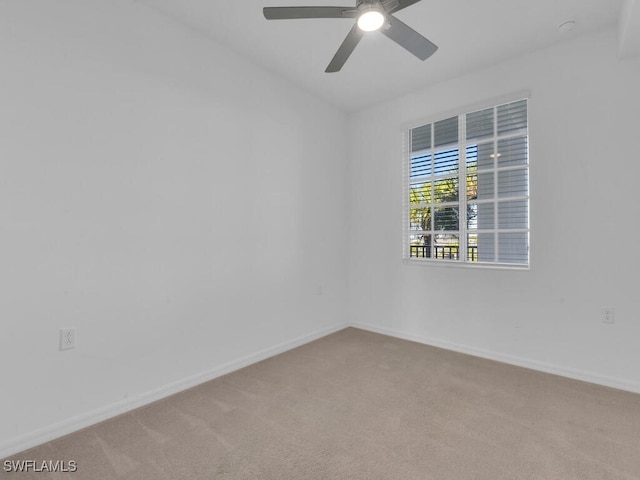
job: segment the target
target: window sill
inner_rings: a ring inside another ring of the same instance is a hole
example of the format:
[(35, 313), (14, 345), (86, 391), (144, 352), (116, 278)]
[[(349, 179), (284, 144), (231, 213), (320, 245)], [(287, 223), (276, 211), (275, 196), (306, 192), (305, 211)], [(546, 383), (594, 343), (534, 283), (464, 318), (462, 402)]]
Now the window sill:
[(438, 267), (453, 268), (476, 269), (505, 270), (514, 271), (530, 271), (530, 265), (506, 264), (483, 263), (479, 262), (464, 262), (457, 260), (453, 260), (441, 259), (441, 260), (409, 258), (403, 258), (402, 261), (404, 265), (422, 267)]

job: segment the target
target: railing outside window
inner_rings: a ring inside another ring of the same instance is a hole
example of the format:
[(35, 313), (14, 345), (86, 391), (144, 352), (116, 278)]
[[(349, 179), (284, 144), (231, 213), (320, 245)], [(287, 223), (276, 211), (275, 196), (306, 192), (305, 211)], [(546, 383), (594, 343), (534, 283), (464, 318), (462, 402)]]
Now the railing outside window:
[[(410, 245), (410, 256), (414, 258), (428, 258), (459, 260), (459, 246), (455, 245), (435, 246), (433, 248), (433, 257), (431, 252), (432, 247), (428, 245)], [(467, 261), (476, 262), (478, 261), (477, 246), (468, 246)]]

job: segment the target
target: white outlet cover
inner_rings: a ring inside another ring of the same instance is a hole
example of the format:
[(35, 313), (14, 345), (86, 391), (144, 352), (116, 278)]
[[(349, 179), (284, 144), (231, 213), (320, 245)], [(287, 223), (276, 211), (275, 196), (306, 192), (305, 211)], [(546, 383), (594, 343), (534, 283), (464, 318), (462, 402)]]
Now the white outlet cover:
[(61, 351), (73, 349), (75, 348), (75, 328), (65, 328), (60, 330), (60, 349)]

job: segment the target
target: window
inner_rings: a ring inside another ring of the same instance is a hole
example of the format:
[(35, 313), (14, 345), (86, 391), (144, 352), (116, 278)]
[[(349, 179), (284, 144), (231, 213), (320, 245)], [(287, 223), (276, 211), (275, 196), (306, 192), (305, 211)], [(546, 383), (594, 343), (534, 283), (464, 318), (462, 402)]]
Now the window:
[(410, 129), (406, 143), (407, 179), (405, 183), (405, 259), (414, 262), (453, 262), (474, 265), (498, 265), (524, 267), (529, 266), (529, 173), (527, 99), (509, 103), (445, 119)]

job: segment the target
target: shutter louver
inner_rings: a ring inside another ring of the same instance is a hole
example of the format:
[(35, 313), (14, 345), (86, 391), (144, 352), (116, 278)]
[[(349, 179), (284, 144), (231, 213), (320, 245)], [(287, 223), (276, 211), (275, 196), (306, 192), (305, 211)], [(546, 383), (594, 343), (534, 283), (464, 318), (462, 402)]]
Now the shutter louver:
[(498, 141), (498, 167), (504, 167), (518, 165), (526, 165), (528, 161), (528, 154), (527, 137), (516, 137)]
[(467, 140), (479, 140), (494, 136), (494, 109), (492, 108), (467, 114), (466, 122), (467, 136)]
[(454, 145), (458, 143), (458, 117), (451, 117), (451, 118), (434, 123), (434, 146), (438, 147), (446, 145)]
[(431, 148), (431, 125), (426, 125), (412, 129), (411, 134), (411, 152), (417, 152)]
[(411, 178), (431, 175), (431, 154), (427, 154), (419, 156), (413, 157), (411, 161), (411, 172), (410, 174)]
[(522, 131), (526, 133), (527, 127), (527, 100), (523, 100), (519, 101), (497, 107), (497, 113), (498, 135), (503, 135), (509, 133), (513, 133), (518, 131)]

